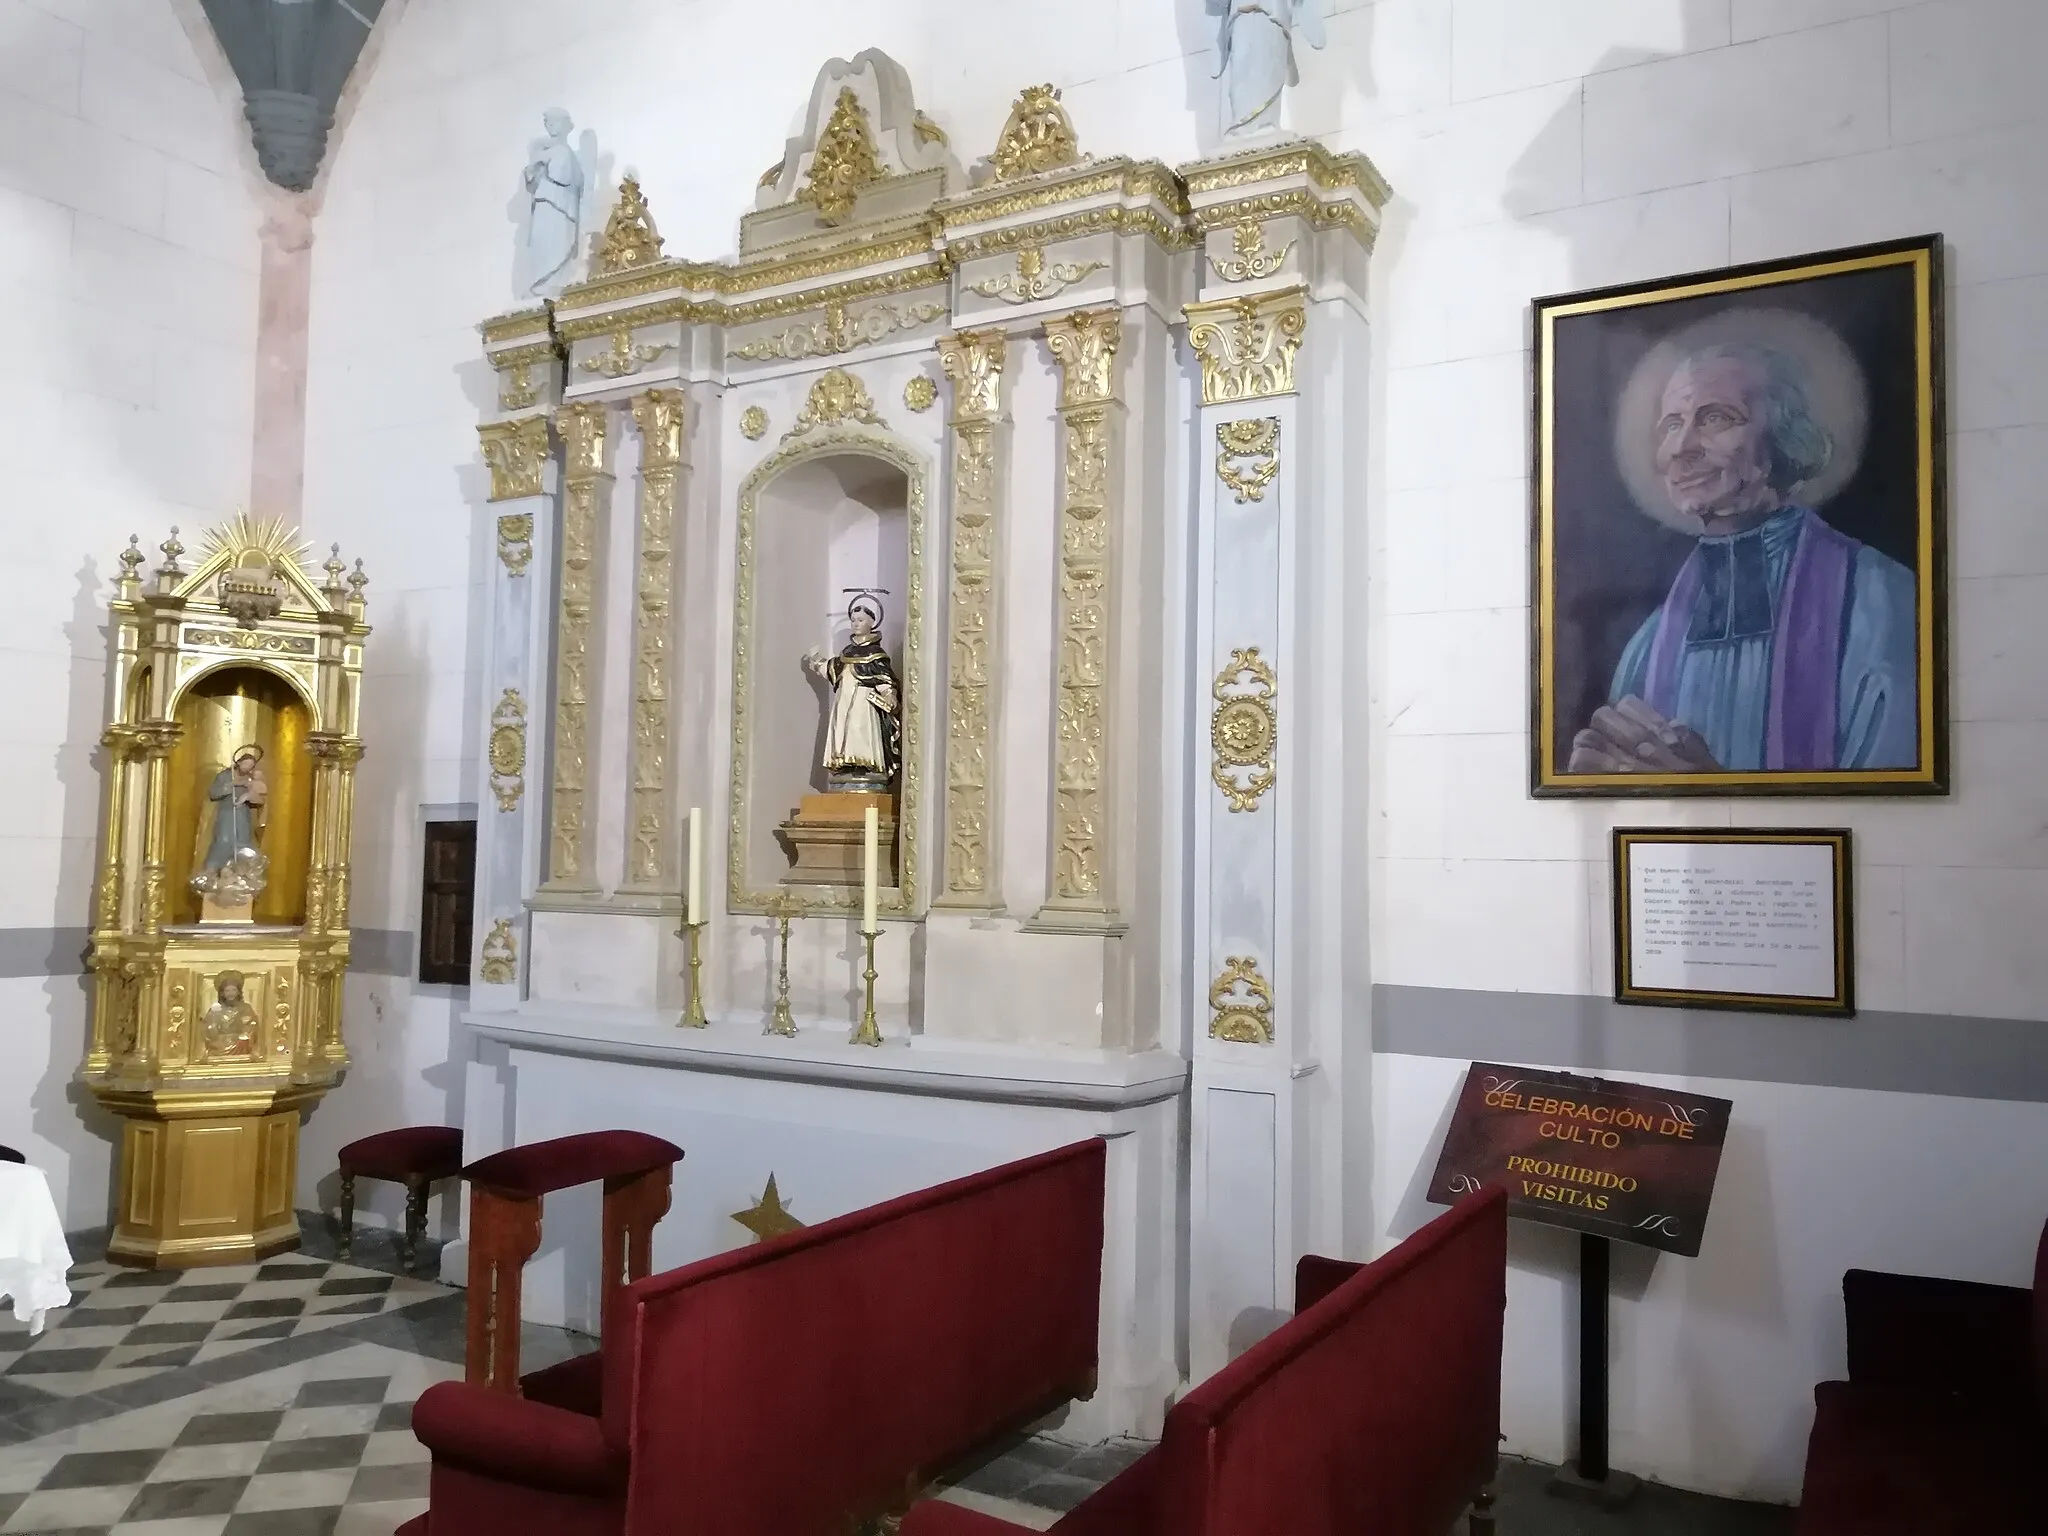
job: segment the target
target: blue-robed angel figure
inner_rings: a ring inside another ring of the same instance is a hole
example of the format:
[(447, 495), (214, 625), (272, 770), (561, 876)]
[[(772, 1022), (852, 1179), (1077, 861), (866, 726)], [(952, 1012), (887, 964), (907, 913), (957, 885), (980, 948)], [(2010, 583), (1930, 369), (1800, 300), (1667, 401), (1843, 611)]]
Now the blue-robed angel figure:
[(191, 881), (192, 889), (222, 907), (245, 906), (264, 888), (268, 862), (259, 847), (268, 788), (261, 770), (264, 749), (252, 743), (236, 748), (229, 765), (215, 773), (208, 787), (208, 813), (201, 821), (199, 869)]

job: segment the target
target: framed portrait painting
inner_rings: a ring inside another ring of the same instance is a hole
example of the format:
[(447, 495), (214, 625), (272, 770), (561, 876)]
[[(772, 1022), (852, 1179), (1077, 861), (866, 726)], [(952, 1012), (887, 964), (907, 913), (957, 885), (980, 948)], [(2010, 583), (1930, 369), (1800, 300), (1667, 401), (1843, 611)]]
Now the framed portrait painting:
[(1536, 301), (1533, 586), (1532, 792), (1538, 795), (1940, 793), (1947, 787), (1941, 239), (1930, 237)]

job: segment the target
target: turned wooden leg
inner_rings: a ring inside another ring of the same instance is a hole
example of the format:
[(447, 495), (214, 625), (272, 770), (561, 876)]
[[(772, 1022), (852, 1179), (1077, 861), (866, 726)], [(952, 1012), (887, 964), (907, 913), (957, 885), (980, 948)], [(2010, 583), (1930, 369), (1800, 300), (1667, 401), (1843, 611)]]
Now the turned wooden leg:
[(518, 1394), (521, 1291), (524, 1264), (537, 1249), (541, 1234), (541, 1201), (498, 1194), (483, 1188), (471, 1187), (467, 1308), (466, 1381), (493, 1390)]
[(344, 1259), (352, 1257), (353, 1221), (355, 1198), (355, 1174), (345, 1169), (340, 1172), (340, 1217), (339, 1252)]
[(603, 1188), (601, 1318), (608, 1314), (614, 1294), (628, 1283), (651, 1274), (651, 1236), (653, 1228), (668, 1211), (671, 1200), (672, 1166), (665, 1166), (626, 1178), (606, 1180)]
[(1468, 1515), (1468, 1536), (1495, 1536), (1495, 1523), (1493, 1510), (1496, 1494), (1493, 1480), (1488, 1480), (1474, 1500)]
[(401, 1250), (402, 1269), (409, 1274), (415, 1271), (418, 1245), (424, 1232), (429, 1190), (425, 1179), (416, 1174), (405, 1179), (407, 1187), (404, 1235)]

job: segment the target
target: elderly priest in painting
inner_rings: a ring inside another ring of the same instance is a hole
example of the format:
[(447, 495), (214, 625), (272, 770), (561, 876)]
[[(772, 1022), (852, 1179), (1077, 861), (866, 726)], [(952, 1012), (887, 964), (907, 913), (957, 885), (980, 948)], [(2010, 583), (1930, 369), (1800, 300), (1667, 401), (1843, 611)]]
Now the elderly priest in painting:
[(1663, 387), (1648, 455), (1675, 519), (1698, 540), (1661, 603), (1643, 620), (1622, 653), (1605, 704), (1572, 742), (1571, 773), (1816, 771), (1912, 768), (1918, 760), (1915, 576), (1897, 561), (1835, 529), (1800, 498), (1829, 467), (1838, 445), (1811, 408), (1801, 369), (1787, 353), (1765, 346), (1721, 344), (1694, 349), (1679, 362)]

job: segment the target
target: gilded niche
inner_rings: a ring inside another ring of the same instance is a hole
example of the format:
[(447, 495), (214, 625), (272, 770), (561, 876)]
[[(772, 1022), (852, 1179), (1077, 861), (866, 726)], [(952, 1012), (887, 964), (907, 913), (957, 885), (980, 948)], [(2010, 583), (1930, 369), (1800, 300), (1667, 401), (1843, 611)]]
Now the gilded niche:
[(865, 109), (853, 88), (844, 86), (817, 145), (810, 168), (809, 178), (797, 197), (814, 205), (826, 223), (840, 223), (852, 213), (860, 189), (884, 177)]

